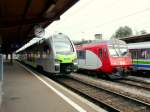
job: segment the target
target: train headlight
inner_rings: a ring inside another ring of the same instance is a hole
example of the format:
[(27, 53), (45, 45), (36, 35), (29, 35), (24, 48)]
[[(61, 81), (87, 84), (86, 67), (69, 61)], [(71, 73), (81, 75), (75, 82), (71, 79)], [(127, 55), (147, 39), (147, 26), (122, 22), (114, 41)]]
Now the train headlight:
[(61, 60), (55, 59), (55, 64), (60, 64), (61, 62)]
[(77, 63), (77, 59), (74, 59), (73, 61), (74, 65), (77, 65), (78, 61)]

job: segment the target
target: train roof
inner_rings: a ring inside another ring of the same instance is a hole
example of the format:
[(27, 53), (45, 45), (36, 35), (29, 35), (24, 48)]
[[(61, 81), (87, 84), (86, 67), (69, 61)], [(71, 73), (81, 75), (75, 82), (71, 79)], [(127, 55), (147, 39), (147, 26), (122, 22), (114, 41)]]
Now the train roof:
[[(19, 53), (29, 49), (35, 46), (39, 43), (43, 43), (44, 41), (49, 39), (49, 37), (50, 39), (52, 35), (53, 36), (56, 35), (54, 36), (61, 35), (65, 35), (66, 37), (66, 35), (60, 32), (55, 33), (53, 34), (46, 38), (39, 38), (38, 40), (31, 43), (30, 42), (23, 46), (18, 50), (17, 49), (16, 53)], [(32, 40), (31, 39), (31, 41), (32, 41)]]
[(129, 49), (133, 49), (146, 48), (150, 48), (150, 40), (149, 42), (145, 42), (133, 43), (127, 44)]
[(99, 46), (102, 45), (100, 46), (107, 45), (117, 45), (115, 44), (119, 45), (117, 44), (121, 45), (125, 45), (126, 43), (124, 41), (117, 39), (112, 39), (110, 40), (95, 40), (85, 44), (77, 45), (76, 46), (77, 50), (84, 48), (93, 47)]

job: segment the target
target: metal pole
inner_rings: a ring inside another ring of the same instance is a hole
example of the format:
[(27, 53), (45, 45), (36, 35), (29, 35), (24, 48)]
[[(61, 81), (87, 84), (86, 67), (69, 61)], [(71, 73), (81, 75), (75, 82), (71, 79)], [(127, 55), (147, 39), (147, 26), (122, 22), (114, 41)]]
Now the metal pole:
[(0, 54), (0, 81), (4, 80), (3, 79), (3, 56), (4, 55)]

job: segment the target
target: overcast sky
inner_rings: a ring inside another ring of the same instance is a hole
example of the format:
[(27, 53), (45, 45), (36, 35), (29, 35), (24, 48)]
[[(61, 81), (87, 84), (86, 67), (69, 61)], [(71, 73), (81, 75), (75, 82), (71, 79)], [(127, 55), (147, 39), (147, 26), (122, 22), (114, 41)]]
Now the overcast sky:
[[(87, 40), (90, 39), (94, 39), (94, 35), (97, 34), (101, 34), (103, 35), (103, 39), (109, 39), (120, 26), (124, 26), (126, 25), (132, 28), (134, 35), (136, 31), (146, 30), (149, 34), (150, 32), (150, 0), (81, 0), (64, 13), (59, 21), (56, 21), (49, 25), (45, 30), (45, 36), (43, 37), (47, 37), (55, 32), (61, 32), (67, 35), (73, 40), (79, 40), (83, 39)], [(21, 48), (24, 48), (29, 45), (38, 40), (37, 38), (33, 39), (27, 44), (23, 47)]]
[(94, 34), (101, 34), (103, 35), (103, 39), (109, 39), (112, 35), (120, 26), (124, 26), (126, 25), (132, 28), (134, 32), (139, 31), (144, 29), (148, 32), (150, 32), (150, 0), (81, 0), (77, 3), (62, 15), (60, 20), (54, 22), (46, 28), (46, 36), (50, 35), (51, 32), (60, 32), (64, 33), (69, 36), (72, 40), (90, 39), (94, 39)]

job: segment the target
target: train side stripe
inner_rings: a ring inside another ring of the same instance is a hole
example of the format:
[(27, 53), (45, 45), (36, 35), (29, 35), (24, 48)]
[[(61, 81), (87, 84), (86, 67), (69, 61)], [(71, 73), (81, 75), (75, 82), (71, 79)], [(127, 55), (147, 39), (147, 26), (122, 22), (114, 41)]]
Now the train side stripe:
[(135, 67), (139, 67), (146, 68), (150, 68), (150, 65), (138, 64), (134, 64)]
[(136, 64), (150, 64), (150, 63), (149, 59), (148, 61), (142, 61), (136, 60), (138, 61), (134, 60), (133, 63)]

